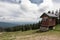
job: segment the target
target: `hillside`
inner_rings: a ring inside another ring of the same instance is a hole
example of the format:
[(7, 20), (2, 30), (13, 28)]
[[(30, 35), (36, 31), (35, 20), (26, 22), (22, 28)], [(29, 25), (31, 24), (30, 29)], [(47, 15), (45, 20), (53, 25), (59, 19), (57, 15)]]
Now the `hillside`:
[(36, 24), (33, 22), (0, 22), (0, 27), (6, 28), (7, 27), (13, 27), (19, 25), (31, 24)]
[(36, 30), (32, 30), (21, 32), (22, 31), (12, 32), (1, 32), (0, 35), (0, 40), (60, 40), (60, 25), (57, 25), (55, 30), (51, 30), (47, 32), (43, 32), (37, 31), (40, 29)]
[(18, 25), (16, 24), (4, 22), (0, 22), (0, 27), (5, 27), (3, 28), (10, 27)]

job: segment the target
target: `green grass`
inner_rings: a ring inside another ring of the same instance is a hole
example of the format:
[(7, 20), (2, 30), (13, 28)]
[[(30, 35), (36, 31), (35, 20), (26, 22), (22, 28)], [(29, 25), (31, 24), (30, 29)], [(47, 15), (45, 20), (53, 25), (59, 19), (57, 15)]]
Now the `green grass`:
[(59, 24), (55, 26), (55, 28), (56, 26), (55, 31), (59, 31), (60, 33), (60, 24)]
[(13, 32), (1, 32), (0, 36), (0, 40), (15, 40), (16, 36), (23, 36), (27, 35), (36, 34), (34, 33), (38, 30), (28, 30), (30, 31), (26, 31), (22, 32), (21, 31)]
[[(38, 30), (32, 30), (21, 32), (22, 31), (12, 32), (0, 32), (0, 40), (15, 40), (17, 36), (21, 36), (32, 35), (36, 35), (34, 34), (39, 35), (54, 35), (58, 34), (56, 35), (60, 37), (60, 24), (59, 24), (54, 27), (57, 27), (53, 30), (52, 30), (45, 32), (39, 32), (39, 28)], [(38, 32), (37, 33), (37, 31), (38, 31)]]

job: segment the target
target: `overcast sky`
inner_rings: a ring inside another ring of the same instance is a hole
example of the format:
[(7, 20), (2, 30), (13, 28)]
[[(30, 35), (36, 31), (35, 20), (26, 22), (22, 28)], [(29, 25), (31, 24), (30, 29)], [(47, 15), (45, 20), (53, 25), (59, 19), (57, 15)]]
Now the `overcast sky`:
[(2, 21), (7, 22), (38, 22), (40, 19), (39, 18), (43, 12), (45, 12), (49, 10), (54, 10), (60, 8), (60, 0), (9, 0), (11, 1), (7, 0), (0, 0), (0, 21), (4, 22)]

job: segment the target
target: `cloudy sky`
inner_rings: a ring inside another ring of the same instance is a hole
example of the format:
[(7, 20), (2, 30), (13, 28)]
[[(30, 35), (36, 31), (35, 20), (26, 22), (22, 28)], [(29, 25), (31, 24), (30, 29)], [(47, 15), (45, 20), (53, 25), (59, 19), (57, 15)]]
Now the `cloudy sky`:
[(60, 6), (60, 0), (0, 0), (0, 21), (5, 22), (38, 22), (40, 19), (39, 18), (43, 12), (45, 12), (49, 10), (54, 10), (59, 8)]

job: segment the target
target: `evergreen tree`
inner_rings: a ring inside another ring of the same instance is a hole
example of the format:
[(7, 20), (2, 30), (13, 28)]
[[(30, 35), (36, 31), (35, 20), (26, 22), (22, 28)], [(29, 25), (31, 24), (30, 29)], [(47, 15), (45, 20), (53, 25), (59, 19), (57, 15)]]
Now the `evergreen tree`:
[(59, 13), (57, 9), (55, 12), (55, 14), (57, 17), (57, 24), (59, 24)]
[(59, 10), (59, 25), (60, 23), (60, 8)]

